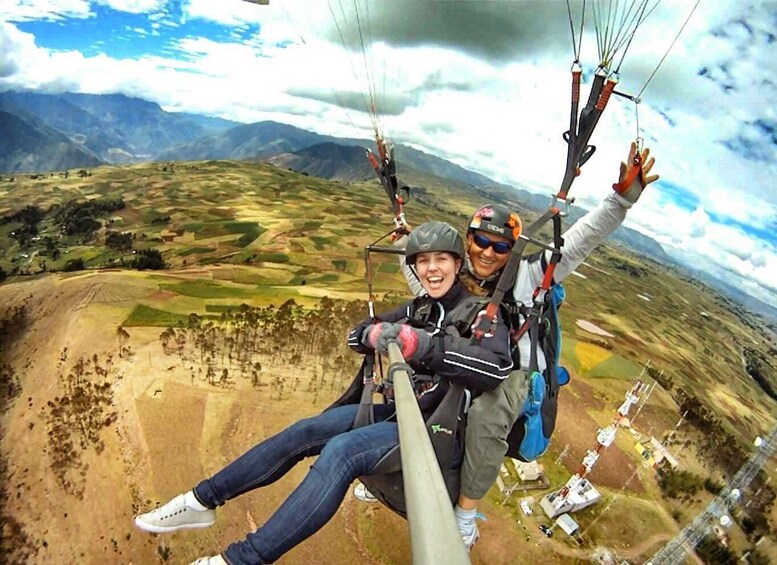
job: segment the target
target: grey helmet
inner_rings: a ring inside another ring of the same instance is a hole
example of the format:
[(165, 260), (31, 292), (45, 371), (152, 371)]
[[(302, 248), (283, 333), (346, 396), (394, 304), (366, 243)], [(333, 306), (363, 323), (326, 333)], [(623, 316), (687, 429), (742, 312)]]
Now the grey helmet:
[(468, 233), (477, 230), (495, 234), (506, 238), (513, 242), (516, 240), (516, 228), (519, 235), (521, 231), (521, 221), (517, 213), (512, 212), (505, 206), (498, 204), (488, 204), (478, 209), (471, 217), (468, 227)]
[(408, 240), (405, 251), (406, 262), (410, 265), (415, 265), (416, 259), (420, 253), (431, 252), (448, 252), (460, 259), (464, 259), (465, 251), (463, 240), (455, 228), (448, 223), (436, 221), (429, 221), (413, 229)]

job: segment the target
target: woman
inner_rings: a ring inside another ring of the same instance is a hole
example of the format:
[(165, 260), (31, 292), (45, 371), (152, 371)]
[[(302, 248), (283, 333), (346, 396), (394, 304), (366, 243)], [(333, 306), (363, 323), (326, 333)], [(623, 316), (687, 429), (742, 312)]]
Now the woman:
[[(353, 480), (362, 475), (369, 475), (381, 458), (398, 444), (398, 432), (392, 404), (375, 405), (375, 424), (352, 429), (358, 405), (340, 406), (294, 424), (278, 434), (260, 443), (213, 476), (159, 508), (136, 517), (135, 524), (143, 530), (157, 533), (211, 526), (215, 520), (215, 508), (247, 491), (273, 483), (305, 457), (319, 456), (304, 480), (262, 527), (247, 536), (246, 540), (232, 544), (219, 555), (200, 559), (194, 563), (241, 565), (271, 563), (319, 530), (336, 512)], [(507, 327), (500, 319), (493, 337), (475, 344), (453, 332), (435, 331), (433, 335), (406, 322), (416, 320), (423, 310), (425, 328), (444, 328), (447, 315), (469, 295), (458, 277), (464, 257), (464, 245), (456, 230), (444, 222), (428, 222), (415, 229), (407, 244), (406, 258), (426, 294), (374, 321), (365, 321), (348, 334), (348, 345), (362, 354), (375, 350), (385, 354), (389, 340), (397, 340), (405, 359), (415, 372), (440, 378), (438, 385), (457, 382), (471, 389), (482, 391), (494, 389), (508, 376), (512, 365)], [(423, 412), (427, 412), (440, 402), (442, 386), (433, 386), (418, 399)]]
[[(462, 466), (460, 495), (454, 512), (466, 546), (471, 547), (479, 537), (476, 521), (478, 504), (496, 480), (504, 458), (508, 451), (508, 437), (520, 414), (514, 407), (522, 407), (527, 398), (531, 345), (528, 333), (513, 345), (514, 370), (498, 389), (484, 392), (474, 399), (468, 415), (465, 456)], [(629, 164), (635, 163), (638, 147), (632, 142), (627, 160), (620, 165), (619, 182), (597, 207), (581, 218), (563, 234), (563, 254), (553, 273), (553, 284), (559, 283), (578, 267), (598, 245), (623, 222), (629, 209), (637, 202), (646, 186), (658, 180), (659, 175), (649, 175), (655, 163), (648, 148), (642, 149), (639, 174), (628, 184)], [(472, 217), (467, 234), (471, 273), (489, 295), (493, 293), (498, 278), (509, 257), (509, 252), (499, 253), (513, 240), (509, 230), (516, 221), (507, 210), (495, 206), (481, 208)], [(521, 259), (512, 295), (504, 298), (513, 311), (531, 307), (535, 290), (540, 285), (551, 257), (551, 251), (541, 251)], [(540, 372), (546, 369), (546, 359), (540, 347), (536, 350)], [(511, 322), (514, 329), (520, 327), (525, 319), (523, 314), (517, 314)]]

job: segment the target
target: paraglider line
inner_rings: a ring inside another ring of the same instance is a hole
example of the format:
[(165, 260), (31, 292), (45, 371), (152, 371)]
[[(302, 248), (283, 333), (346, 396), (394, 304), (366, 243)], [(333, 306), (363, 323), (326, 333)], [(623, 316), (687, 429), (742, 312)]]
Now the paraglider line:
[(637, 95), (637, 98), (641, 98), (641, 96), (661, 66), (671, 50), (677, 41), (696, 10), (701, 0), (697, 0), (694, 5), (682, 26), (671, 43), (661, 59)]
[(647, 7), (647, 0), (642, 3), (641, 9), (639, 12), (639, 16), (635, 13), (629, 25), (630, 27), (636, 16), (636, 22), (631, 32), (624, 35), (624, 37), (615, 48), (616, 52), (625, 43), (625, 48), (622, 53), (621, 58), (615, 71), (616, 73), (619, 72), (621, 66), (629, 49), (637, 29), (644, 21), (647, 16), (644, 14)]
[(581, 17), (580, 33), (576, 43), (576, 38), (573, 20), (571, 10), (571, 6), (569, 0), (566, 1), (570, 27), (575, 62), (579, 61), (582, 42), (583, 31), (585, 26), (585, 22), (586, 4), (585, 0), (583, 2)]

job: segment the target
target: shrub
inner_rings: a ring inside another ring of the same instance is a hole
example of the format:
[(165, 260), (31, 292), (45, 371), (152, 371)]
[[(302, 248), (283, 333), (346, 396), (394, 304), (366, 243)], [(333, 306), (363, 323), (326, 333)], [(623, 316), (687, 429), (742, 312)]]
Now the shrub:
[(664, 495), (671, 498), (680, 498), (682, 494), (693, 496), (705, 483), (702, 478), (692, 473), (685, 471), (677, 471), (670, 469), (662, 469), (659, 474), (658, 479), (659, 485)]
[(169, 265), (164, 261), (160, 252), (155, 249), (147, 249), (143, 250), (139, 250), (135, 258), (130, 262), (129, 267), (141, 270), (149, 269), (150, 270), (159, 270), (168, 268)]
[(124, 251), (132, 249), (133, 240), (134, 238), (131, 233), (121, 233), (112, 231), (108, 231), (106, 235), (105, 243), (107, 247), (120, 251)]
[(62, 270), (68, 272), (76, 271), (85, 270), (85, 265), (83, 259), (79, 258), (75, 259), (71, 259), (66, 262)]

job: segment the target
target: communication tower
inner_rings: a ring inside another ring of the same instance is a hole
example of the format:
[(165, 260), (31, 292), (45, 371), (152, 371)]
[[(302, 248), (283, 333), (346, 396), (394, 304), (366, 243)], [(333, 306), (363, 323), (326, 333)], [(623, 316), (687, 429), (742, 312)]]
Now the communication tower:
[(625, 395), (624, 401), (617, 410), (616, 415), (607, 427), (598, 429), (595, 447), (587, 451), (578, 470), (567, 482), (563, 488), (544, 497), (541, 502), (541, 506), (547, 515), (552, 518), (563, 513), (578, 510), (591, 504), (599, 498), (598, 491), (585, 479), (596, 463), (602, 451), (611, 445), (614, 441), (618, 426), (622, 420), (626, 418), (630, 409), (639, 401), (639, 394), (647, 390), (648, 386), (643, 380), (636, 380), (631, 388)]
[(723, 489), (693, 521), (682, 529), (679, 533), (654, 555), (649, 559), (646, 565), (674, 565), (682, 563), (686, 557), (706, 534), (714, 522), (730, 521), (728, 514), (728, 508), (740, 498), (743, 491), (768, 460), (777, 452), (777, 425), (763, 438), (757, 437), (754, 443), (755, 450), (749, 459)]

